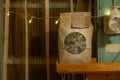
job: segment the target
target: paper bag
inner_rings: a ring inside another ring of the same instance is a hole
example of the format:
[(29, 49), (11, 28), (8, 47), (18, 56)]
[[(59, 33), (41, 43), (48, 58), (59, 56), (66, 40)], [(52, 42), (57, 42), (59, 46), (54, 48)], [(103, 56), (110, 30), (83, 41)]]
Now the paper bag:
[(92, 39), (93, 27), (91, 21), (91, 12), (73, 12), (69, 13), (61, 13), (60, 15), (60, 19), (59, 36), (59, 59), (60, 63), (87, 63), (91, 61), (92, 47)]

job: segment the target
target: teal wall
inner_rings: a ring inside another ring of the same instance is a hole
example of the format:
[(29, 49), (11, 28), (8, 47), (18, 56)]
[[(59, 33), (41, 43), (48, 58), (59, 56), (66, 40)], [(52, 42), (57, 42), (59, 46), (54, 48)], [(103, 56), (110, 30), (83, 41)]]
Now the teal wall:
[[(107, 10), (111, 10), (112, 8), (112, 0), (98, 0), (97, 5), (97, 14), (99, 19), (98, 22), (98, 62), (120, 62), (120, 52), (105, 52), (105, 45), (108, 44), (120, 44), (120, 34), (113, 34), (115, 35), (111, 34), (105, 34), (104, 29), (103, 22), (103, 18), (105, 15), (105, 11)], [(120, 0), (116, 0), (117, 2), (116, 1), (117, 4), (115, 5), (120, 6)], [(115, 47), (111, 48), (111, 49), (115, 49), (113, 48)]]

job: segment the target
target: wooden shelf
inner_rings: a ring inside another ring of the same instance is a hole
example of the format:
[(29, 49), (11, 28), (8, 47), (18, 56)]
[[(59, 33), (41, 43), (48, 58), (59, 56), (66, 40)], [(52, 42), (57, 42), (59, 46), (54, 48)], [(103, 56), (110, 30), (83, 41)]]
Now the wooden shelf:
[(64, 74), (62, 73), (66, 74), (73, 73), (110, 73), (108, 72), (112, 73), (110, 72), (115, 73), (120, 73), (120, 63), (90, 63), (76, 64), (69, 64), (57, 63), (56, 66), (56, 72), (60, 74)]

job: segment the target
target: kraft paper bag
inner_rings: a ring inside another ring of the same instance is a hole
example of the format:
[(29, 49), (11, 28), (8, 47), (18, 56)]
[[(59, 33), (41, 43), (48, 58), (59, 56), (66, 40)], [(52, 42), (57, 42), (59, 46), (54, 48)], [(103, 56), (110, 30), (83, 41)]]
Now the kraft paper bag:
[(61, 13), (60, 15), (60, 19), (59, 36), (59, 62), (62, 63), (89, 63), (91, 61), (92, 49), (92, 39), (93, 27), (91, 21), (91, 12), (73, 12), (69, 13)]

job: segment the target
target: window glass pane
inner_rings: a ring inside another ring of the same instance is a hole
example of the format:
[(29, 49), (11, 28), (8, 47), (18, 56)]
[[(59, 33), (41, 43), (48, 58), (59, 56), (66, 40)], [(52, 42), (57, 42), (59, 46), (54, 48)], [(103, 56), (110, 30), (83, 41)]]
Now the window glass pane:
[(47, 80), (46, 73), (46, 58), (45, 43), (45, 0), (27, 0), (28, 2), (28, 15), (31, 15), (29, 16), (28, 16), (28, 20), (32, 19), (31, 23), (28, 24), (29, 30), (29, 80), (38, 80), (42, 79), (43, 80)]
[[(45, 58), (46, 60), (45, 47), (45, 17), (44, 19), (45, 13), (45, 1), (43, 0), (27, 0), (28, 23), (28, 30), (29, 40), (28, 38), (29, 46), (29, 80), (38, 80), (43, 79), (41, 80), (46, 80), (46, 63)], [(25, 36), (25, 17), (26, 17), (24, 9), (24, 0), (10, 0), (10, 9), (9, 14), (10, 12), (9, 19), (9, 28), (10, 26), (9, 33), (9, 45), (8, 62), (8, 80), (25, 80)], [(31, 20), (31, 23), (28, 22)], [(20, 72), (19, 73), (19, 74), (16, 73)], [(13, 72), (12, 74), (10, 73)]]
[[(24, 65), (25, 61), (25, 26), (24, 11), (24, 0), (10, 0), (10, 6), (9, 11), (5, 11), (9, 14), (9, 37), (8, 52), (8, 64), (7, 69), (8, 69), (7, 73), (8, 77), (7, 79), (10, 80), (25, 80), (25, 63)], [(21, 5), (23, 6), (20, 6)]]
[(56, 75), (56, 71), (55, 68), (56, 70), (55, 66), (56, 62), (58, 59), (58, 35), (59, 21), (60, 13), (65, 12), (70, 12), (70, 4), (69, 0), (50, 0), (50, 76), (51, 80), (61, 80), (59, 76), (60, 75)]

